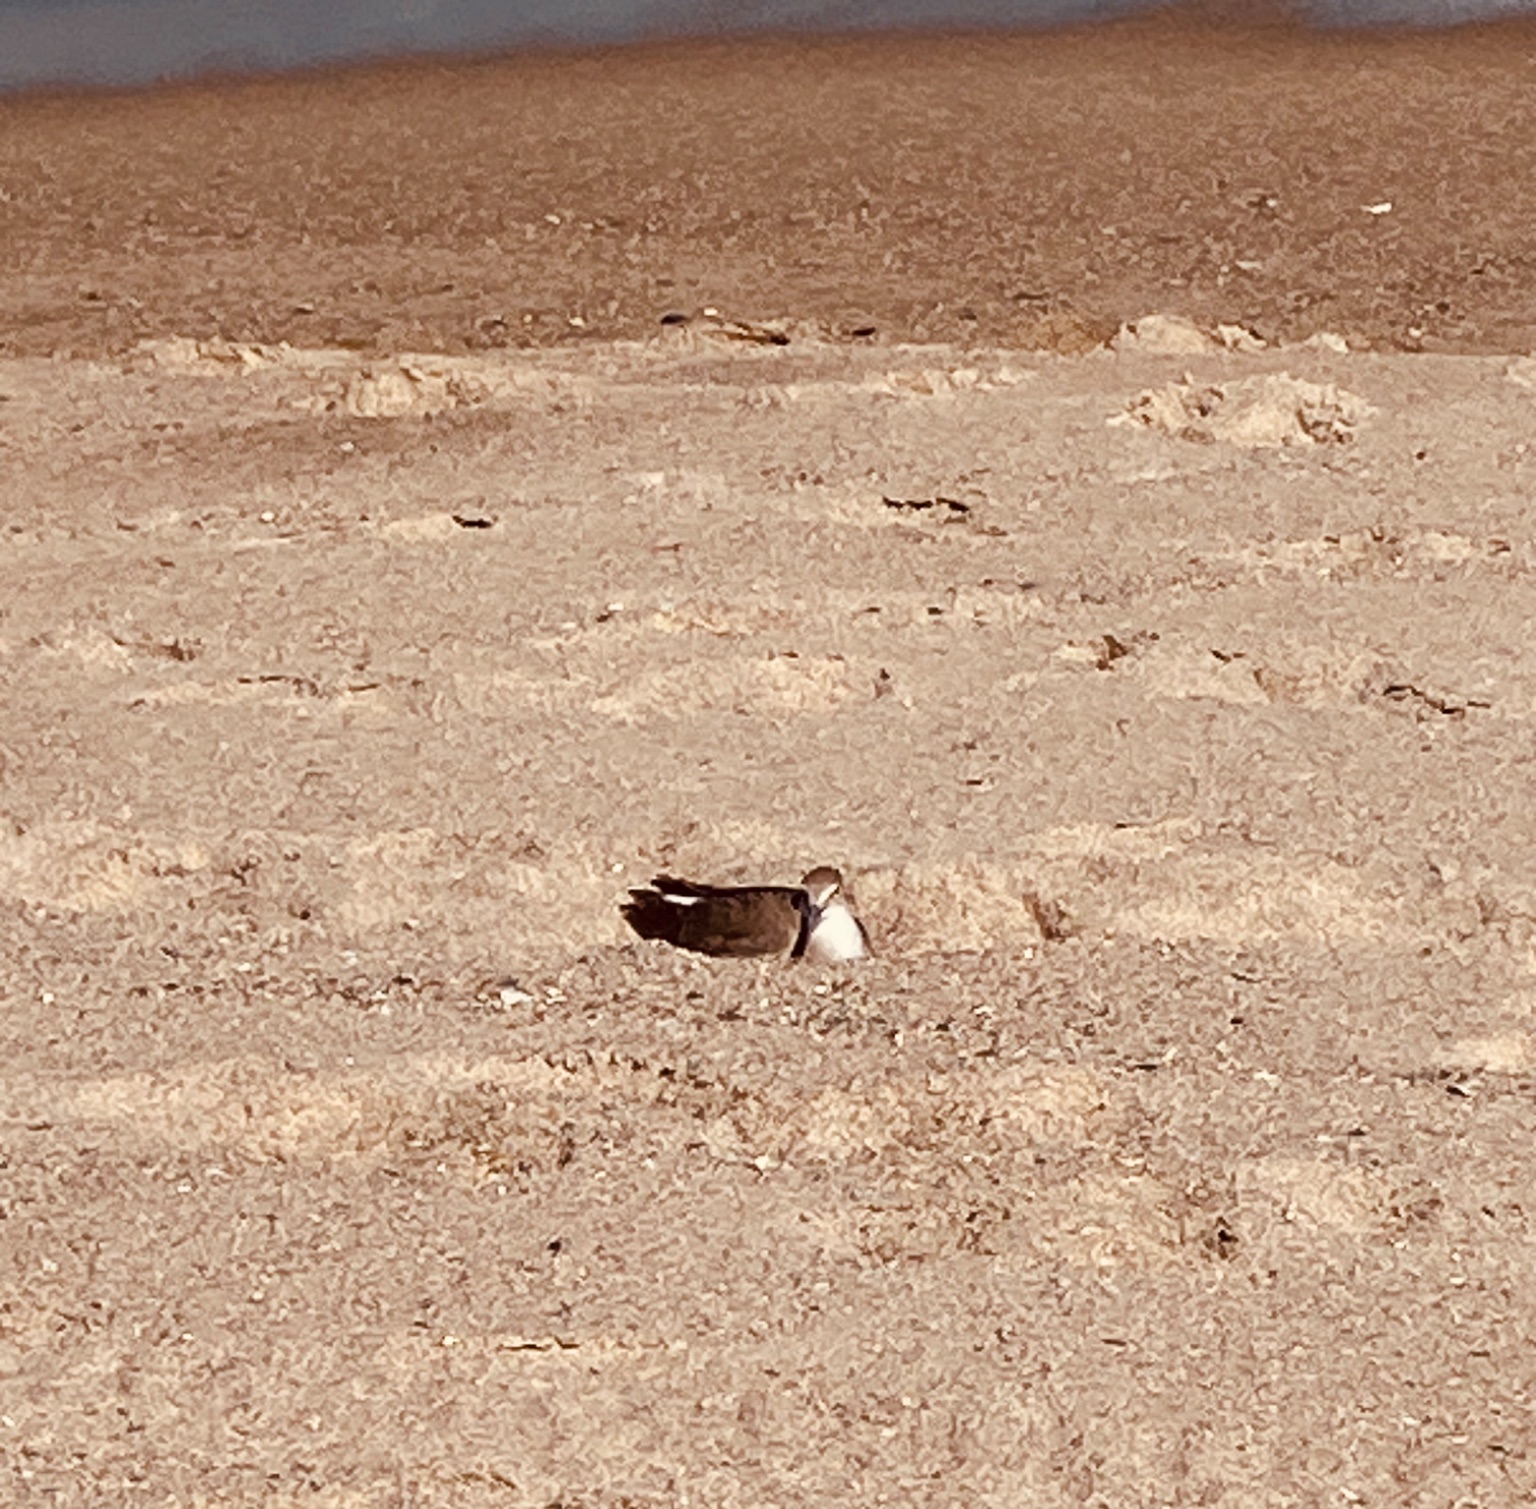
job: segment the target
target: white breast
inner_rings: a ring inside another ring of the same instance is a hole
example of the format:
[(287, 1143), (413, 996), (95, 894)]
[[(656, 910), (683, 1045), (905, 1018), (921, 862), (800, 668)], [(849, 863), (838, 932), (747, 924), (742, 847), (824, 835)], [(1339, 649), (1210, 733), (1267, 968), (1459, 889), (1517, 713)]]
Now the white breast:
[(851, 911), (839, 900), (834, 899), (822, 912), (807, 941), (804, 956), (813, 963), (835, 963), (864, 958), (869, 951), (863, 930)]

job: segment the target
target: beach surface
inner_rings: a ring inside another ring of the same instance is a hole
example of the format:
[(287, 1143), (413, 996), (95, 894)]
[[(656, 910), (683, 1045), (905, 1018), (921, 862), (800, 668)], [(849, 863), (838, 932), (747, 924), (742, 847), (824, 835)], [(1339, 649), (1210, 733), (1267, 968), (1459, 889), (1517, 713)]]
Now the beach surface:
[[(1513, 28), (1369, 39), (1162, 22), (1058, 36), (685, 46), (0, 103), (0, 1253), (0, 1480), (8, 1504), (603, 1505), (1507, 1504), (1535, 1493), (1536, 812), (1531, 801), (1536, 700), (1536, 285), (1529, 276), (1536, 33)], [(628, 936), (617, 906), (655, 873), (788, 882), (819, 862), (845, 871), (878, 957), (844, 969), (694, 958)]]

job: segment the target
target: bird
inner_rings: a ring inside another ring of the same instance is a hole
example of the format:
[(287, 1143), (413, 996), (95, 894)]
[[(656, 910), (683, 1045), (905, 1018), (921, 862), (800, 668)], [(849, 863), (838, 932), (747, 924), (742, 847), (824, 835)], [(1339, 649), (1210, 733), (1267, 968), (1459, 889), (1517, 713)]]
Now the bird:
[(679, 948), (719, 957), (757, 957), (778, 954), (823, 965), (866, 958), (871, 952), (867, 932), (844, 900), (842, 875), (833, 867), (819, 866), (806, 873), (799, 886), (775, 885), (715, 886), (664, 875), (655, 876), (649, 887), (632, 889), (620, 913), (641, 938), (659, 939)]

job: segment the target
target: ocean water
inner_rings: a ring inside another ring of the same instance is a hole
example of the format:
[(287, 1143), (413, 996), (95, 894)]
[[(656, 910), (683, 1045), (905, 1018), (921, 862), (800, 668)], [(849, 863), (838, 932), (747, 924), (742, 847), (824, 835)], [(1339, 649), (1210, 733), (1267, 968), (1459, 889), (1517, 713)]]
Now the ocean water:
[[(377, 56), (623, 41), (765, 30), (871, 30), (909, 26), (1038, 26), (1103, 19), (1145, 7), (1147, 0), (337, 0), (325, 5), (312, 0), (0, 0), (0, 91), (45, 84), (133, 84), (215, 70), (280, 69)], [(1536, 10), (1536, 0), (1301, 0), (1299, 8), (1320, 25), (1440, 25)]]

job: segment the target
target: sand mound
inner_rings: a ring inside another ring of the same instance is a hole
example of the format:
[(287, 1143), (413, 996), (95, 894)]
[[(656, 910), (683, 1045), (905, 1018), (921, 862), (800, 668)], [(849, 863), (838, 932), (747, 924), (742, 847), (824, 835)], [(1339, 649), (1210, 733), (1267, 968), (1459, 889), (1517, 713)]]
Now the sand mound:
[(1184, 439), (1208, 443), (1217, 441), (1248, 448), (1269, 448), (1289, 445), (1345, 443), (1353, 439), (1358, 424), (1373, 410), (1358, 396), (1331, 383), (1315, 383), (1281, 372), (1243, 379), (1232, 383), (1199, 384), (1187, 378), (1139, 394), (1121, 421), (1159, 429)]
[(1123, 325), (1109, 344), (1118, 353), (1178, 355), (1203, 353), (1214, 349), (1216, 341), (1190, 320), (1180, 316), (1153, 314)]

